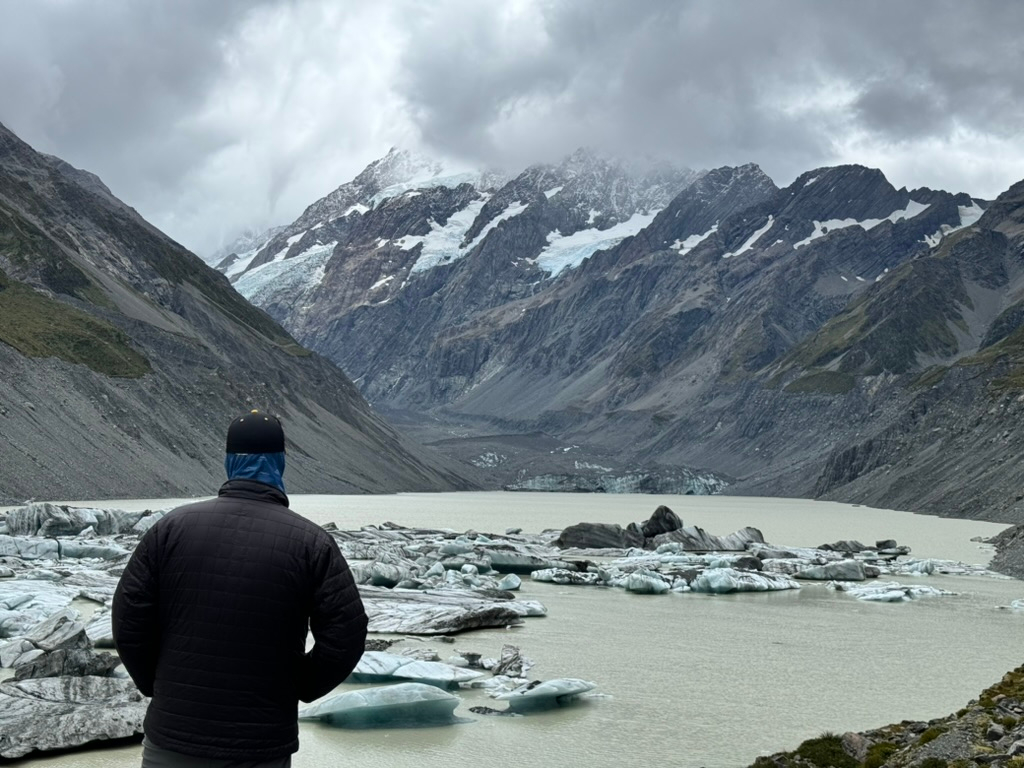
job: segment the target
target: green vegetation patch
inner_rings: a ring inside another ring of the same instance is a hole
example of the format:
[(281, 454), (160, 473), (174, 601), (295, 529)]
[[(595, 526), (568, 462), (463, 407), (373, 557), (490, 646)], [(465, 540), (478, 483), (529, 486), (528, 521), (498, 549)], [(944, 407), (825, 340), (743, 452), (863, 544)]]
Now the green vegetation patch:
[(848, 374), (836, 371), (816, 371), (808, 374), (787, 384), (783, 391), (790, 393), (799, 393), (841, 395), (849, 392), (854, 388), (856, 381), (854, 377)]
[(113, 304), (98, 286), (78, 267), (68, 258), (59, 245), (28, 220), (13, 211), (0, 207), (0, 254), (12, 264), (34, 274), (48, 288), (57, 293), (75, 297), (98, 306), (113, 308)]
[(939, 726), (935, 726), (924, 731), (919, 738), (918, 744), (922, 746), (929, 743), (947, 731), (946, 727)]
[(843, 750), (840, 736), (830, 733), (824, 733), (820, 737), (805, 741), (798, 747), (795, 754), (799, 757), (821, 768), (859, 768), (860, 763)]
[(85, 365), (98, 373), (114, 377), (138, 378), (152, 371), (147, 359), (131, 347), (129, 337), (114, 326), (63, 303), (48, 297), (22, 283), (12, 280), (0, 269), (0, 340), (16, 349), (26, 357), (56, 357), (70, 363)]
[(898, 751), (898, 746), (890, 742), (881, 742), (873, 745), (869, 748), (863, 765), (866, 768), (880, 768), (884, 765), (888, 758)]

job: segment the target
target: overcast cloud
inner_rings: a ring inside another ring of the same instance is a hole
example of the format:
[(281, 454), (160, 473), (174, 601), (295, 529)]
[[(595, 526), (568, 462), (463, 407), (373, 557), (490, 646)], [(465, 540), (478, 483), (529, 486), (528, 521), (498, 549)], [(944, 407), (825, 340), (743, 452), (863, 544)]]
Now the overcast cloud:
[(0, 0), (0, 120), (35, 147), (99, 174), (115, 193), (185, 245), (205, 255), (242, 230), (290, 222), (310, 203), (345, 181), (393, 145), (420, 148), (477, 163), (512, 168), (559, 157), (583, 145), (615, 152), (660, 155), (697, 169), (756, 162), (782, 186), (814, 166), (854, 162), (881, 168), (896, 186), (930, 186), (992, 198), (1024, 175), (1024, 3), (995, 1), (685, 0), (349, 0)]

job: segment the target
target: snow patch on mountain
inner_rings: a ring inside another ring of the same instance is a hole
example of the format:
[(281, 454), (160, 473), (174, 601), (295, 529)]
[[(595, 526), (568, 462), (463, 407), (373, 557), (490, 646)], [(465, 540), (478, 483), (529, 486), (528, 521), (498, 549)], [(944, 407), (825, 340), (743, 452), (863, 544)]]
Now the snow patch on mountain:
[(856, 226), (860, 226), (867, 231), (886, 221), (895, 222), (915, 217), (931, 206), (910, 200), (905, 208), (895, 211), (885, 218), (877, 219), (868, 219), (860, 221), (853, 219), (835, 219), (824, 221), (814, 220), (814, 230), (810, 236), (794, 244), (794, 249), (798, 249), (834, 230)]
[(502, 222), (518, 215), (527, 209), (529, 204), (516, 201), (507, 206), (504, 211), (487, 223), (474, 240), (465, 247), (464, 252), (466, 253), (470, 252), (482, 242), (487, 235)]
[(336, 240), (328, 243), (314, 245), (290, 259), (268, 262), (241, 276), (234, 284), (235, 289), (248, 300), (257, 306), (263, 306), (272, 301), (287, 295), (297, 302), (318, 286), (323, 279), (326, 266), (337, 244)]
[(411, 177), (386, 187), (372, 197), (369, 202), (369, 208), (375, 208), (383, 201), (404, 195), (412, 197), (419, 194), (419, 190), (440, 187), (455, 188), (462, 184), (469, 184), (476, 186), (481, 182), (482, 174), (476, 171), (450, 171), (440, 164), (430, 164), (421, 168)]
[(717, 221), (710, 230), (702, 234), (692, 235), (683, 240), (677, 239), (670, 248), (678, 251), (680, 255), (685, 255), (697, 247), (701, 243), (717, 231), (718, 227)]
[(952, 226), (944, 223), (936, 232), (931, 235), (926, 235), (923, 240), (931, 248), (938, 246), (942, 239), (952, 233), (972, 225), (978, 221), (984, 213), (984, 209), (974, 201), (971, 206), (958, 206), (960, 221), (959, 226)]
[(733, 252), (728, 252), (722, 255), (722, 258), (729, 258), (732, 256), (738, 256), (750, 250), (759, 239), (773, 226), (774, 220), (773, 215), (769, 215), (767, 223), (751, 235), (737, 251)]
[(533, 261), (540, 268), (549, 273), (549, 277), (555, 277), (564, 270), (576, 267), (599, 250), (605, 250), (636, 234), (653, 221), (659, 211), (655, 210), (645, 214), (637, 212), (627, 220), (605, 230), (591, 228), (578, 231), (565, 237), (557, 230), (548, 234), (547, 238), (548, 244)]
[(431, 220), (431, 232), (423, 236), (406, 236), (401, 247), (407, 251), (422, 243), (422, 249), (418, 258), (411, 269), (412, 273), (421, 272), (442, 265), (451, 263), (469, 252), (461, 247), (466, 235), (487, 201), (486, 197), (469, 204), (466, 208), (450, 216), (447, 222), (442, 226)]

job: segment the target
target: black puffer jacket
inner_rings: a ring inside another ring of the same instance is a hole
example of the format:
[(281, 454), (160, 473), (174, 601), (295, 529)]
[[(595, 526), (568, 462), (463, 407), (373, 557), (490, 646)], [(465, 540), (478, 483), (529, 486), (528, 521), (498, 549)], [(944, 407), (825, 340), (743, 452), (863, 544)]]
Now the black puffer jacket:
[[(114, 642), (128, 672), (143, 693), (153, 697), (145, 722), (146, 736), (157, 746), (189, 755), (246, 760), (281, 758), (298, 750), (297, 703), (324, 695), (350, 674), (363, 652), (368, 622), (352, 576), (334, 540), (319, 526), (287, 509), (288, 497), (273, 487), (245, 479), (226, 482), (216, 499), (188, 505), (170, 512), (144, 535), (122, 575), (113, 603)], [(311, 653), (304, 653), (308, 627), (316, 641)]]

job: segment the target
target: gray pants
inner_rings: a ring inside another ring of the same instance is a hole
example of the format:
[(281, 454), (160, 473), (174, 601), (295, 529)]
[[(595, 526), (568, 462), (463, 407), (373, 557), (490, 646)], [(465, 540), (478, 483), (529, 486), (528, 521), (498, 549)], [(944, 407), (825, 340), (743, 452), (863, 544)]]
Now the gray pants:
[(164, 749), (151, 743), (147, 738), (143, 738), (143, 751), (142, 768), (291, 768), (291, 756), (264, 761), (235, 760), (227, 759), (197, 757), (183, 754)]

